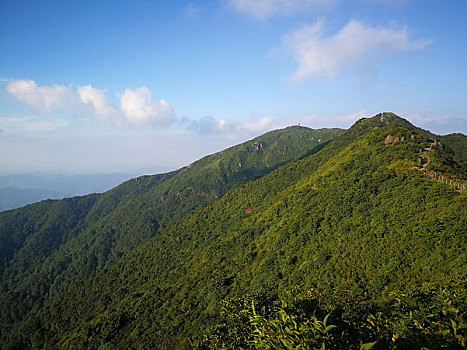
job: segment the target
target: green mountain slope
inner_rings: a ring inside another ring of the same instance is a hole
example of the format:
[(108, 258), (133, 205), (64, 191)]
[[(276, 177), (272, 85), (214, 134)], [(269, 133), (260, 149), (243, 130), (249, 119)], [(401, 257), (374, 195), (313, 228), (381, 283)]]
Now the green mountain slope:
[(282, 167), (265, 176), (233, 189), (217, 200), (176, 222), (114, 264), (86, 279), (53, 301), (10, 334), (10, 344), (36, 347), (69, 348), (192, 348), (209, 327), (219, 323), (222, 300), (255, 294), (273, 298), (292, 290), (314, 290), (320, 293), (320, 308), (358, 314), (359, 308), (385, 305), (390, 291), (407, 293), (428, 282), (444, 284), (466, 274), (467, 258), (465, 251), (467, 219), (465, 191), (457, 185), (428, 175), (428, 169), (447, 178), (466, 179), (448, 146), (433, 140), (433, 135), (412, 126), (406, 121), (392, 114), (382, 114), (359, 122), (317, 153)]
[(204, 158), (182, 169), (166, 174), (142, 177), (128, 181), (106, 193), (53, 201), (46, 201), (16, 210), (0, 213), (0, 274), (2, 278), (0, 288), (0, 308), (2, 325), (18, 321), (41, 308), (44, 302), (67, 290), (73, 283), (93, 272), (113, 263), (155, 234), (161, 228), (221, 196), (230, 189), (250, 179), (262, 176), (282, 165), (317, 151), (330, 140), (343, 131), (339, 129), (326, 129), (316, 130), (300, 127), (291, 127), (268, 133), (250, 141)]
[(465, 171), (467, 171), (467, 136), (460, 133), (452, 133), (454, 134), (445, 135), (441, 136), (441, 141), (450, 147), (463, 165)]

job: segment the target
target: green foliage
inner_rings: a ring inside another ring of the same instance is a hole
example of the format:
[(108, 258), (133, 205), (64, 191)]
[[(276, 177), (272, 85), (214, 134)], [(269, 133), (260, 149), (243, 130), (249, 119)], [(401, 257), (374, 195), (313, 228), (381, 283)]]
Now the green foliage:
[(460, 133), (452, 133), (454, 134), (445, 135), (440, 137), (441, 141), (452, 149), (463, 168), (463, 171), (466, 172), (467, 170), (467, 136)]
[(199, 348), (210, 348), (241, 349), (245, 348), (268, 349), (320, 349), (332, 343), (333, 335), (331, 331), (337, 326), (328, 324), (329, 314), (325, 316), (322, 322), (316, 316), (307, 314), (299, 304), (305, 302), (315, 302), (315, 300), (297, 298), (296, 296), (289, 306), (285, 300), (274, 300), (268, 299), (263, 296), (247, 296), (243, 298), (236, 298), (226, 301), (222, 301), (223, 306), (220, 315), (222, 322), (207, 330), (202, 341), (195, 345)]
[[(321, 322), (317, 316), (328, 312), (321, 302), (319, 293), (313, 290), (303, 293), (289, 292), (276, 301), (267, 301), (259, 296), (223, 301), (224, 306), (221, 315), (222, 328), (217, 325), (207, 330), (202, 341), (196, 346), (202, 348), (245, 349), (251, 347), (257, 349), (386, 349), (412, 349), (427, 348), (434, 349), (465, 349), (466, 333), (465, 311), (465, 279), (444, 282), (443, 286), (431, 283), (425, 284), (407, 294), (392, 292), (388, 295), (387, 305), (381, 306), (372, 305), (370, 310), (355, 317), (348, 318), (342, 310), (337, 309), (327, 314)], [(257, 311), (257, 304), (262, 307)]]
[(316, 317), (312, 316), (304, 320), (299, 319), (299, 317), (289, 313), (284, 309), (287, 305), (283, 303), (282, 307), (278, 307), (274, 309), (274, 319), (267, 319), (260, 316), (255, 312), (254, 305), (252, 305), (253, 317), (250, 322), (254, 325), (253, 339), (249, 343), (257, 349), (277, 349), (281, 348), (288, 349), (326, 349), (326, 343), (331, 342), (332, 336), (330, 332), (337, 326), (333, 325), (327, 325), (329, 314), (325, 317), (323, 321), (319, 321)]
[(465, 277), (457, 281), (450, 282), (441, 286), (437, 284), (427, 283), (415, 290), (405, 293), (391, 292), (390, 296), (388, 310), (384, 312), (379, 312), (375, 315), (369, 313), (367, 320), (370, 329), (378, 338), (382, 339), (379, 343), (398, 348), (420, 348), (430, 344), (434, 348), (446, 348), (453, 349), (466, 347), (467, 326), (465, 316), (466, 304)]
[[(87, 256), (92, 267), (75, 279), (66, 277), (46, 304), (26, 320), (11, 327), (5, 344), (36, 348), (193, 348), (195, 344), (206, 348), (234, 348), (291, 346), (359, 349), (417, 346), (424, 341), (433, 341), (433, 348), (442, 348), (443, 343), (461, 347), (465, 331), (462, 313), (465, 308), (464, 285), (452, 283), (455, 275), (466, 276), (466, 197), (447, 185), (431, 179), (415, 170), (421, 148), (429, 146), (433, 135), (389, 113), (360, 121), (314, 154), (280, 167), (266, 175), (260, 172), (273, 167), (261, 162), (257, 172), (242, 166), (267, 149), (256, 141), (240, 148), (225, 160), (219, 153), (168, 176), (157, 185), (119, 199), (100, 202), (102, 207), (92, 206), (87, 220), (97, 219), (94, 229), (76, 239), (76, 247), (85, 251), (74, 256), (78, 261)], [(432, 169), (447, 174), (464, 174), (449, 147), (439, 147), (433, 155)], [(418, 298), (416, 292), (422, 285), (449, 293), (437, 300), (427, 289), (426, 296)], [(72, 258), (64, 272), (82, 271), (74, 265)], [(269, 156), (275, 158), (286, 150), (277, 146)], [(188, 179), (194, 191), (177, 191), (189, 186), (180, 179)], [(229, 176), (218, 178), (220, 169), (230, 169)], [(449, 296), (454, 309), (442, 308)], [(399, 141), (385, 144), (388, 134)], [(105, 203), (114, 203), (115, 209), (106, 209)], [(297, 141), (285, 137), (283, 141), (292, 144)], [(193, 183), (209, 185), (201, 188)]]
[(290, 127), (268, 133), (255, 139), (206, 157), (182, 169), (166, 174), (142, 177), (130, 180), (105, 193), (54, 201), (45, 201), (16, 210), (0, 213), (0, 271), (2, 278), (0, 285), (0, 321), (4, 324), (16, 322), (36, 312), (48, 301), (66, 291), (77, 281), (116, 262), (126, 254), (157, 234), (159, 230), (197, 208), (213, 201), (231, 189), (251, 179), (263, 176), (282, 165), (315, 152), (324, 144), (343, 131), (339, 129), (326, 129), (316, 130), (300, 127)]

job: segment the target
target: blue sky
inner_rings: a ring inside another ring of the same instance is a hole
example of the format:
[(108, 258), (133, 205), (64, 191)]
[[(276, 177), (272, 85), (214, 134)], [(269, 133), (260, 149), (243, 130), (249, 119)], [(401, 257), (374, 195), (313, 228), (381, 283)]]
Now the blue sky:
[(385, 111), (393, 111), (416, 125), (440, 134), (455, 132), (467, 133), (467, 26), (465, 22), (467, 1), (411, 0), (223, 0), (199, 1), (44, 1), (0, 0), (0, 174), (39, 171), (70, 173), (134, 172), (157, 172), (178, 168), (206, 155), (273, 129), (299, 123), (313, 128), (330, 127), (348, 127), (359, 118)]

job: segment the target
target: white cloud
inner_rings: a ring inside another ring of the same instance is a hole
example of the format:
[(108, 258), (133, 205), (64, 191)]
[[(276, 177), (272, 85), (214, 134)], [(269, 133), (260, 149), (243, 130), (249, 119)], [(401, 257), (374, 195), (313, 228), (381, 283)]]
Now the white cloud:
[(121, 110), (126, 122), (137, 126), (148, 125), (148, 124), (156, 126), (166, 126), (174, 122), (174, 111), (166, 100), (160, 100), (156, 103), (152, 102), (151, 91), (146, 87), (141, 87), (135, 90), (126, 89), (124, 93), (120, 95), (121, 103)]
[(227, 0), (227, 4), (236, 11), (255, 18), (263, 20), (276, 15), (280, 15), (296, 13), (313, 7), (325, 7), (334, 3), (334, 0)]
[(78, 86), (75, 91), (71, 86), (58, 85), (50, 86), (39, 86), (34, 80), (17, 80), (9, 83), (6, 88), (9, 93), (44, 114), (49, 114), (58, 109), (67, 109), (77, 115), (85, 116), (89, 115), (107, 119), (118, 125), (131, 125), (140, 127), (149, 125), (156, 127), (166, 127), (175, 121), (174, 111), (167, 101), (161, 100), (156, 103), (152, 102), (151, 91), (146, 87), (140, 87), (135, 90), (127, 89), (119, 96), (121, 104), (121, 111), (114, 107), (107, 98), (105, 90), (95, 88), (90, 85)]
[(111, 105), (109, 101), (105, 95), (105, 90), (101, 90), (93, 87), (90, 85), (86, 85), (84, 86), (79, 86), (77, 89), (79, 97), (81, 102), (89, 106), (92, 110), (95, 115), (105, 117), (112, 116), (117, 112), (115, 108)]
[[(135, 89), (128, 89), (117, 95), (120, 100), (120, 109), (113, 106), (107, 97), (105, 90), (95, 88), (90, 85), (79, 86), (75, 89), (70, 86), (56, 85), (51, 87), (38, 85), (33, 80), (20, 80), (11, 82), (7, 86), (7, 91), (20, 100), (25, 102), (45, 114), (52, 114), (58, 108), (68, 109), (76, 115), (80, 115), (85, 119), (89, 117), (96, 117), (107, 120), (119, 126), (133, 126), (138, 127), (149, 126), (161, 128), (165, 128), (176, 122), (174, 110), (166, 100), (153, 101), (150, 89), (146, 87), (142, 87)], [(259, 120), (243, 123), (227, 121), (223, 119), (219, 120), (209, 116), (198, 119), (192, 119), (184, 118), (178, 121), (178, 126), (190, 130), (196, 134), (202, 134), (221, 135), (231, 139), (261, 133), (271, 126), (273, 119), (269, 117), (265, 117)], [(7, 129), (19, 129), (31, 131), (44, 131), (51, 130), (68, 125), (63, 118), (50, 118), (45, 121), (37, 117), (31, 118), (16, 118), (0, 120), (0, 127)]]
[(285, 49), (292, 54), (300, 65), (294, 76), (294, 80), (319, 79), (317, 78), (333, 79), (345, 68), (358, 66), (364, 63), (370, 65), (375, 61), (388, 55), (424, 48), (430, 41), (415, 41), (410, 39), (407, 27), (390, 27), (370, 26), (356, 20), (352, 20), (333, 36), (324, 37), (324, 21), (318, 21), (311, 25), (303, 27), (284, 37), (283, 41)]
[(226, 120), (222, 119), (220, 120), (219, 120), (217, 124), (218, 124), (218, 128), (221, 130), (227, 129), (225, 128), (228, 126), (228, 122)]
[(35, 81), (29, 80), (17, 80), (9, 83), (6, 88), (8, 92), (20, 100), (39, 110), (42, 113), (48, 113), (53, 109), (62, 108), (72, 104), (73, 98), (73, 93), (70, 87), (61, 85), (47, 86), (38, 86)]

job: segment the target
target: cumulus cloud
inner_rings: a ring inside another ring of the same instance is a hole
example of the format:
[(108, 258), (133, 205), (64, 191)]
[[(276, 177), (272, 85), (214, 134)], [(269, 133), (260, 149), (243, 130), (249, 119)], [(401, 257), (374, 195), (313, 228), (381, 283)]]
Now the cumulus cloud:
[(305, 10), (314, 7), (320, 7), (327, 6), (334, 3), (334, 0), (227, 0), (227, 4), (236, 11), (255, 18), (263, 20), (276, 15), (290, 14)]
[(166, 100), (160, 100), (156, 103), (152, 102), (151, 91), (146, 87), (141, 87), (135, 90), (126, 89), (124, 93), (120, 95), (122, 112), (125, 119), (128, 123), (138, 126), (147, 125), (149, 124), (159, 126), (166, 126), (170, 124), (174, 121), (174, 111)]
[(352, 20), (333, 36), (324, 37), (324, 21), (318, 21), (311, 25), (303, 27), (284, 37), (284, 46), (293, 56), (300, 65), (294, 76), (297, 81), (322, 78), (333, 79), (345, 68), (357, 66), (363, 62), (369, 64), (388, 55), (420, 49), (428, 45), (430, 41), (410, 40), (407, 27), (398, 27), (394, 26), (388, 27), (370, 26), (356, 20)]
[(6, 88), (8, 92), (20, 100), (39, 110), (42, 113), (48, 113), (53, 109), (62, 108), (72, 104), (73, 98), (73, 92), (71, 88), (63, 85), (45, 86), (38, 86), (34, 80), (17, 80), (9, 83)]
[(115, 108), (111, 104), (105, 95), (105, 90), (101, 90), (93, 87), (90, 85), (86, 85), (84, 86), (80, 86), (77, 88), (78, 96), (82, 103), (89, 106), (95, 115), (105, 117), (112, 116), (117, 112)]
[[(85, 117), (95, 117), (106, 120), (120, 126), (133, 126), (138, 127), (149, 126), (157, 128), (166, 128), (176, 122), (175, 114), (170, 104), (165, 100), (153, 101), (150, 89), (146, 87), (140, 87), (136, 89), (126, 89), (121, 93), (117, 93), (120, 103), (120, 108), (115, 107), (106, 96), (106, 90), (99, 89), (89, 85), (78, 86), (74, 88), (70, 85), (39, 86), (34, 80), (19, 80), (10, 82), (7, 86), (7, 91), (20, 100), (35, 108), (44, 114), (52, 114), (58, 108), (67, 109), (77, 115), (81, 115)], [(203, 134), (220, 135), (233, 139), (241, 136), (257, 134), (266, 130), (271, 126), (273, 119), (269, 117), (265, 117), (259, 120), (244, 123), (222, 120), (207, 116), (199, 119), (181, 118), (178, 122), (178, 126), (199, 135)], [(67, 125), (61, 118), (42, 120), (38, 116), (33, 119), (27, 118), (11, 120), (3, 118), (3, 123), (8, 122), (7, 129), (20, 128), (32, 131), (44, 131), (51, 130)], [(0, 128), (2, 125), (2, 120), (0, 120)]]
[(163, 100), (152, 102), (151, 91), (146, 87), (141, 87), (134, 90), (127, 89), (119, 95), (121, 106), (120, 110), (113, 106), (106, 95), (106, 91), (95, 88), (90, 85), (78, 86), (76, 90), (69, 86), (60, 85), (48, 86), (39, 86), (34, 80), (17, 80), (9, 83), (6, 88), (9, 93), (44, 114), (50, 114), (55, 110), (63, 108), (71, 111), (78, 115), (83, 113), (101, 118), (107, 119), (119, 125), (166, 127), (175, 121), (173, 109), (167, 101)]

